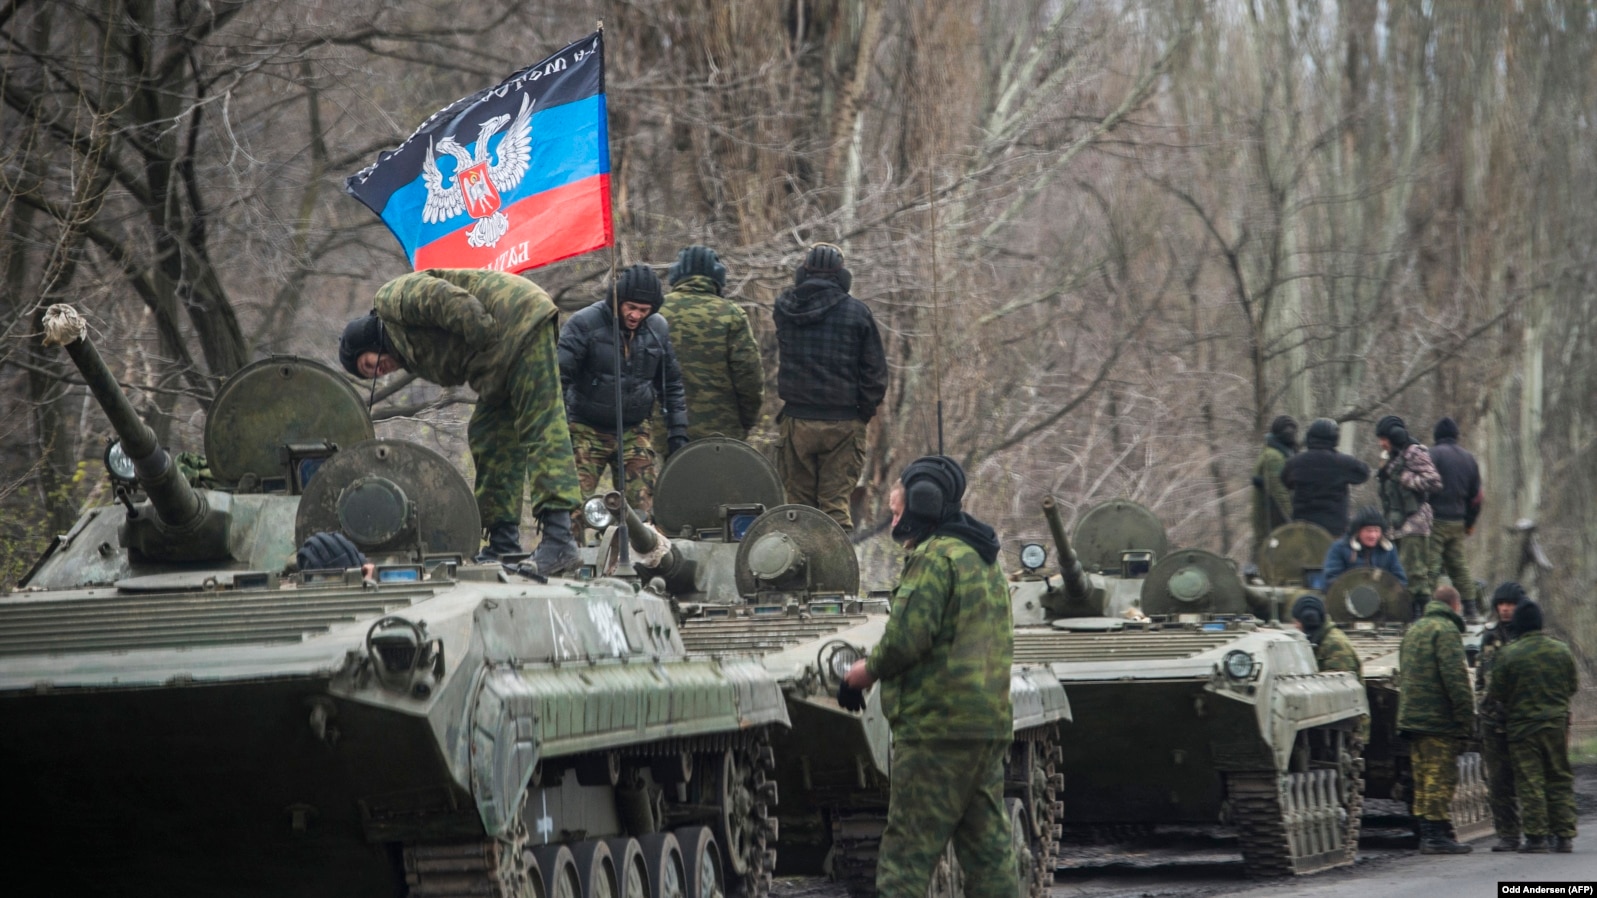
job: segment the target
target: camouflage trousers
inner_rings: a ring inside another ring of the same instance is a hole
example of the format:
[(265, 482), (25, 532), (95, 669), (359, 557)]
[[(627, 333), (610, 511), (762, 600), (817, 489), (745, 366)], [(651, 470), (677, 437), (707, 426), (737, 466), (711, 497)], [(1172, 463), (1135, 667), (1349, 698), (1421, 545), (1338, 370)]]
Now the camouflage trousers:
[(1476, 595), (1476, 585), (1466, 562), (1463, 543), (1466, 536), (1464, 522), (1457, 520), (1436, 520), (1433, 524), (1431, 543), (1432, 565), (1438, 574), (1445, 573), (1467, 607), (1471, 607), (1481, 597)]
[(893, 745), (888, 819), (880, 846), (877, 873), (878, 898), (925, 898), (935, 867), (951, 839), (962, 871), (966, 898), (1014, 898), (1018, 891), (1018, 871), (1004, 799), (1003, 762), (1011, 745), (1007, 740), (902, 740)]
[(475, 491), (484, 528), (507, 522), (520, 525), (524, 495), (529, 490), (534, 513), (546, 510), (575, 510), (582, 501), (560, 385), (556, 345), (558, 332), (554, 317), (533, 333), (507, 379), (505, 395), (490, 403), (479, 399), (466, 430), (476, 474)]
[(1518, 797), (1521, 822), (1526, 836), (1558, 836), (1572, 838), (1576, 835), (1576, 807), (1574, 798), (1573, 779), (1568, 753), (1566, 730), (1561, 726), (1535, 732), (1522, 739), (1511, 739), (1508, 744), (1514, 771), (1515, 790)]
[(1408, 579), (1408, 587), (1414, 611), (1413, 618), (1418, 619), (1425, 604), (1432, 600), (1437, 585), (1431, 549), (1432, 536), (1408, 535), (1396, 540), (1400, 562)]
[(1491, 722), (1482, 721), (1482, 756), (1490, 806), (1495, 829), (1498, 835), (1513, 838), (1519, 836), (1521, 831), (1514, 779), (1514, 775), (1506, 733), (1502, 732)]
[(788, 503), (812, 506), (827, 514), (846, 530), (852, 530), (850, 499), (864, 465), (866, 422), (855, 419), (837, 421), (801, 419), (782, 416), (777, 450), (777, 467), (783, 481)]
[(1459, 779), (1457, 762), (1462, 740), (1453, 737), (1429, 735), (1417, 735), (1411, 738), (1410, 757), (1414, 788), (1413, 815), (1427, 821), (1450, 821), (1451, 809)]
[[(652, 510), (652, 496), (655, 483), (655, 455), (651, 445), (650, 424), (646, 421), (624, 431), (624, 458), (627, 502), (643, 516)], [(576, 470), (583, 496), (588, 496), (595, 492), (602, 475), (609, 471), (613, 485), (616, 454), (616, 436), (573, 421), (570, 427), (576, 462)]]

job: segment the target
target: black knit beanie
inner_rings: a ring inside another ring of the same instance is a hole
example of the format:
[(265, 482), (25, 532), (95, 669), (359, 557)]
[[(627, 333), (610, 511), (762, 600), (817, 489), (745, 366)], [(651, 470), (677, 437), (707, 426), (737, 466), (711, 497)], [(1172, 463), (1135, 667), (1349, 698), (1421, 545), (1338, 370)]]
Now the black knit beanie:
[(350, 539), (340, 532), (325, 531), (312, 534), (297, 551), (296, 559), (299, 571), (305, 571), (354, 568), (364, 566), (366, 558)]
[(1522, 635), (1529, 632), (1542, 630), (1544, 625), (1543, 612), (1535, 601), (1526, 601), (1520, 603), (1515, 609), (1511, 625), (1515, 635)]
[(689, 277), (697, 275), (708, 277), (715, 281), (718, 291), (725, 286), (727, 271), (725, 265), (720, 262), (716, 252), (712, 248), (702, 245), (691, 245), (680, 250), (677, 259), (669, 268), (667, 277), (669, 285), (674, 286)]
[[(652, 311), (657, 312), (663, 303), (664, 294), (658, 277), (650, 266), (639, 263), (626, 268), (617, 276), (613, 287), (620, 303), (630, 302), (649, 305)], [(609, 298), (607, 293), (606, 300), (607, 306)]]
[(1460, 434), (1459, 425), (1450, 417), (1442, 417), (1435, 425), (1433, 429), (1433, 439), (1438, 442), (1447, 439), (1457, 439)]
[(349, 373), (358, 377), (362, 376), (358, 365), (359, 357), (365, 352), (374, 351), (381, 353), (386, 351), (386, 337), (382, 321), (374, 310), (367, 315), (350, 321), (340, 336), (339, 351), (339, 361)]

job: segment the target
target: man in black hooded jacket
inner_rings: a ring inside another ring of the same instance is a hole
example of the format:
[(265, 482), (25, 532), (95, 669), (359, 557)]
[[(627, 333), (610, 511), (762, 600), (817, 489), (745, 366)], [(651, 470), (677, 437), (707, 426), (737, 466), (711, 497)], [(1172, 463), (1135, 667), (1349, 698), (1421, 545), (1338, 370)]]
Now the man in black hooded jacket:
[(1429, 499), (1434, 516), (1431, 551), (1435, 562), (1461, 594), (1466, 618), (1472, 620), (1480, 617), (1479, 598), (1464, 553), (1464, 538), (1472, 532), (1483, 502), (1482, 482), (1477, 462), (1472, 454), (1458, 445), (1460, 429), (1451, 417), (1442, 417), (1433, 428), (1434, 445), (1430, 449), (1431, 458), (1442, 481), (1442, 488), (1430, 494)]
[(1291, 507), (1293, 520), (1311, 522), (1323, 528), (1333, 536), (1339, 536), (1347, 529), (1349, 517), (1349, 488), (1368, 481), (1371, 471), (1365, 463), (1336, 449), (1339, 439), (1339, 426), (1332, 419), (1320, 418), (1312, 422), (1306, 433), (1306, 449), (1287, 460), (1281, 474), (1281, 479), (1292, 492)]
[(839, 247), (820, 242), (811, 248), (795, 272), (795, 285), (776, 299), (774, 317), (779, 350), (778, 393), (784, 404), (778, 418), (780, 429), (777, 464), (783, 478), (788, 502), (819, 508), (847, 530), (853, 529), (849, 500), (864, 463), (866, 425), (875, 414), (886, 392), (886, 363), (879, 333), (869, 308), (848, 293), (852, 280)]

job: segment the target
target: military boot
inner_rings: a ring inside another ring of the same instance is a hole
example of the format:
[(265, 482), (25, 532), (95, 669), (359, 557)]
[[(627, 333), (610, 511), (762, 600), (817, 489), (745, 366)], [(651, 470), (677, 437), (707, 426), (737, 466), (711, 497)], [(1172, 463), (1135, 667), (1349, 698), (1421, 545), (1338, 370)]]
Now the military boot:
[(546, 510), (538, 514), (542, 532), (542, 539), (532, 558), (540, 573), (546, 576), (558, 576), (574, 570), (580, 566), (581, 559), (578, 547), (573, 536), (571, 524), (571, 513), (566, 510)]
[(1521, 839), (1517, 834), (1511, 835), (1499, 833), (1497, 842), (1491, 849), (1492, 852), (1517, 852), (1521, 845)]
[(1527, 835), (1523, 844), (1518, 850), (1519, 853), (1547, 853), (1549, 850), (1549, 837), (1544, 835)]
[(1448, 834), (1448, 821), (1426, 821), (1421, 822), (1421, 835), (1420, 854), (1462, 854), (1472, 852), (1472, 847), (1455, 841)]
[(473, 559), (480, 564), (497, 562), (501, 556), (519, 554), (523, 552), (520, 541), (519, 528), (515, 522), (504, 521), (495, 523), (488, 528), (488, 544)]
[(1555, 838), (1554, 845), (1552, 850), (1557, 853), (1572, 853), (1573, 849), (1573, 837), (1563, 836), (1559, 836)]

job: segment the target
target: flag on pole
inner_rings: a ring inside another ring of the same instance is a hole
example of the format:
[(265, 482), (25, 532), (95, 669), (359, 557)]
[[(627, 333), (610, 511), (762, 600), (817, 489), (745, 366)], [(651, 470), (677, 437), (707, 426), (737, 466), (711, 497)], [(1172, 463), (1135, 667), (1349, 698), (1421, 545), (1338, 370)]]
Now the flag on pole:
[(399, 240), (414, 268), (478, 268), (522, 272), (612, 244), (613, 239), (601, 30), (573, 43), (546, 59), (517, 72), (499, 84), (455, 102), (428, 118), (406, 141), (345, 181), (346, 191), (378, 214)]

